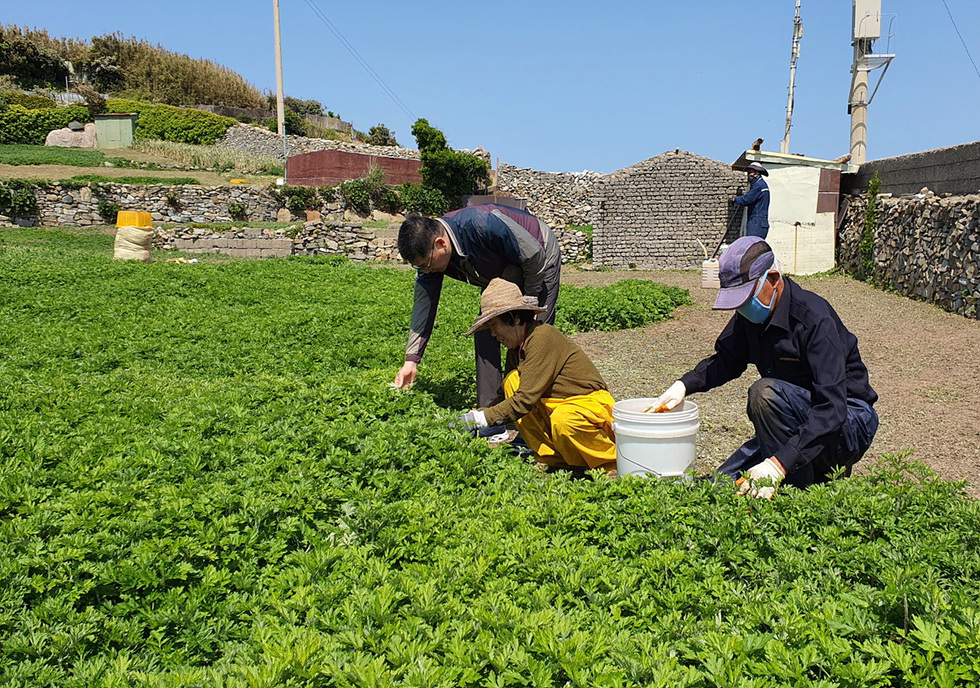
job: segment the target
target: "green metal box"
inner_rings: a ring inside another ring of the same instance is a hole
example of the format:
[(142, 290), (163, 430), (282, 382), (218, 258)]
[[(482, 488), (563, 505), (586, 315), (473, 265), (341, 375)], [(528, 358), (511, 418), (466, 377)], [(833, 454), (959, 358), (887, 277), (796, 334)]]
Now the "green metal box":
[(98, 148), (120, 148), (127, 147), (132, 144), (135, 127), (138, 117), (138, 113), (107, 113), (94, 116), (96, 129), (97, 143)]

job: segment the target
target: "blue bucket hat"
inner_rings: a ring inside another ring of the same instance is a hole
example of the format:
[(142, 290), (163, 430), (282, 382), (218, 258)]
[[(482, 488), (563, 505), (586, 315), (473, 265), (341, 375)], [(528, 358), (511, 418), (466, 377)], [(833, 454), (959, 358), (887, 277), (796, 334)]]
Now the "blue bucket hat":
[(719, 281), (721, 286), (713, 306), (714, 310), (730, 310), (739, 308), (746, 303), (755, 291), (757, 281), (771, 269), (775, 260), (771, 247), (761, 237), (747, 236), (737, 239), (719, 259)]

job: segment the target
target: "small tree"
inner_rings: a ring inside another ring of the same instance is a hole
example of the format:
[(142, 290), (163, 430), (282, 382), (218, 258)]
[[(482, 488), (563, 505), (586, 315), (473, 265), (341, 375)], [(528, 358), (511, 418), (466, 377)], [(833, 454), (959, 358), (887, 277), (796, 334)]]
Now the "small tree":
[(384, 124), (377, 124), (379, 125), (370, 127), (368, 134), (366, 138), (366, 143), (379, 146), (397, 146), (399, 145), (395, 137), (395, 133), (390, 131)]
[(481, 187), (489, 183), (489, 164), (478, 156), (451, 150), (443, 133), (429, 124), (426, 119), (420, 119), (413, 125), (412, 132), (416, 139), (422, 163), (420, 170), (424, 186), (438, 190), (452, 208), (460, 207), (462, 196), (477, 193)]

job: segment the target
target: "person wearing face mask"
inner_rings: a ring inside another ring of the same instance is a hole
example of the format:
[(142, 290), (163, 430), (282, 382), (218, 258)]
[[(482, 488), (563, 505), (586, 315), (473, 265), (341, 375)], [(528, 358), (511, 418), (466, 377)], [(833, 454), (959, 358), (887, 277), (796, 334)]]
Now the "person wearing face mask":
[(459, 417), (459, 425), (470, 430), (498, 427), (515, 422), (525, 443), (540, 462), (551, 468), (580, 470), (598, 468), (614, 476), (616, 464), (616, 450), (612, 424), (612, 409), (614, 402), (601, 375), (582, 349), (551, 325), (536, 320), (535, 316), (545, 310), (534, 297), (523, 296), (517, 284), (497, 278), (490, 281), (481, 298), (481, 312), (465, 336), (486, 330), (507, 349), (504, 380), (496, 399), (485, 407), (472, 410)]
[(747, 168), (749, 188), (746, 193), (733, 199), (734, 204), (747, 208), (746, 231), (746, 236), (755, 236), (766, 239), (769, 229), (769, 222), (768, 215), (770, 195), (769, 188), (762, 176), (768, 176), (768, 172), (759, 162), (753, 162)]
[(845, 476), (870, 447), (879, 423), (873, 407), (878, 397), (869, 382), (868, 372), (860, 356), (856, 337), (847, 329), (829, 303), (782, 274), (771, 248), (762, 238), (746, 236), (734, 241), (718, 262), (721, 287), (713, 307), (717, 310), (736, 310), (715, 343), (715, 353), (698, 364), (657, 399), (657, 406), (676, 407), (688, 394), (707, 391), (739, 377), (752, 362), (761, 376), (749, 389), (747, 412), (756, 434), (735, 451), (715, 472), (738, 481), (738, 493), (771, 499), (780, 482), (802, 488), (829, 480), (840, 469)]

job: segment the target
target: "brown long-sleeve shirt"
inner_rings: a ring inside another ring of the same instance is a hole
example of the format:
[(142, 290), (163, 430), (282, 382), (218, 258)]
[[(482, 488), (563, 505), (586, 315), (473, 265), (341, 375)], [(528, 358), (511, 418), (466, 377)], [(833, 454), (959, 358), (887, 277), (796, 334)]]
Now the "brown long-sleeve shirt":
[(502, 392), (498, 398), (502, 400), (484, 409), (487, 422), (490, 426), (513, 422), (530, 412), (534, 405), (543, 398), (566, 398), (607, 389), (607, 385), (596, 367), (579, 346), (567, 338), (553, 326), (534, 321), (530, 325), (523, 347), (508, 350), (504, 375), (516, 369), (521, 377), (518, 392), (510, 399), (503, 399)]

